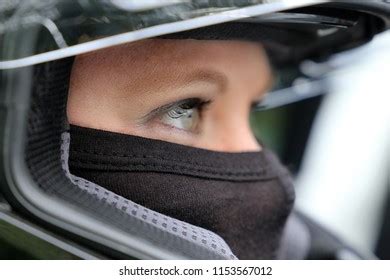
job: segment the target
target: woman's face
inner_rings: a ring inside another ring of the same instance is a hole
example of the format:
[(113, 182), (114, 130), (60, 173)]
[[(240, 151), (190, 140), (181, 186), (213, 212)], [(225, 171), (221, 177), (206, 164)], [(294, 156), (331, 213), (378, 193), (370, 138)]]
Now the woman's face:
[(67, 111), (69, 122), (75, 125), (162, 140), (195, 147), (218, 151), (231, 152), (257, 151), (261, 149), (252, 133), (249, 122), (249, 115), (253, 104), (261, 99), (269, 87), (272, 80), (271, 71), (265, 52), (259, 44), (247, 42), (229, 41), (177, 40), (154, 39), (113, 47), (76, 57), (72, 71)]

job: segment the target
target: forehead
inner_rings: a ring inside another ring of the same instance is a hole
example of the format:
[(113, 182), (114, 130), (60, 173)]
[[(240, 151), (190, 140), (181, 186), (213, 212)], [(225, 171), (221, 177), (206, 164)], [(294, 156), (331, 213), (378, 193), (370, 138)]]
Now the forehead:
[(72, 82), (73, 88), (78, 87), (101, 91), (103, 87), (107, 91), (114, 88), (122, 92), (153, 91), (167, 87), (181, 86), (184, 82), (195, 75), (212, 72), (222, 74), (228, 85), (247, 83), (254, 83), (257, 88), (271, 78), (271, 73), (265, 52), (261, 45), (257, 43), (240, 41), (192, 40), (151, 39), (109, 48), (76, 57), (72, 73)]
[(90, 66), (102, 68), (111, 67), (129, 68), (129, 65), (138, 69), (147, 68), (154, 68), (160, 64), (167, 66), (194, 65), (192, 66), (218, 64), (224, 65), (235, 64), (242, 64), (267, 63), (266, 55), (260, 44), (256, 43), (240, 41), (192, 40), (151, 39), (109, 48), (77, 57), (76, 61), (86, 67)]

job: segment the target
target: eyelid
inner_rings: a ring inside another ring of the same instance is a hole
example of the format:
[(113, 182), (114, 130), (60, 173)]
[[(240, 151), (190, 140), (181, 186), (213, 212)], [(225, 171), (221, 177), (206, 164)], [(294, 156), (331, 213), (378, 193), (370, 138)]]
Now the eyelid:
[(187, 103), (192, 102), (190, 101), (196, 102), (196, 104), (193, 108), (197, 108), (201, 107), (198, 105), (204, 106), (212, 102), (211, 100), (207, 100), (207, 101), (200, 98), (188, 98), (181, 100), (177, 101), (161, 106), (153, 110), (143, 117), (141, 119), (141, 124), (144, 124), (153, 119), (165, 113), (166, 113), (174, 108)]

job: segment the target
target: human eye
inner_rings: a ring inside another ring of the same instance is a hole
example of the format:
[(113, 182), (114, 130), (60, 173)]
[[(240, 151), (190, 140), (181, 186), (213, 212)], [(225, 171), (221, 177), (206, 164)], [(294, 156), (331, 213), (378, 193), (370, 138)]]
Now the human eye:
[(194, 132), (198, 130), (199, 128), (201, 116), (202, 111), (207, 102), (196, 98), (184, 100), (169, 107), (166, 111), (161, 114), (160, 120), (163, 124), (179, 129), (187, 131)]
[(162, 124), (167, 126), (186, 131), (191, 132), (197, 132), (199, 129), (201, 121), (202, 112), (210, 101), (206, 101), (198, 98), (192, 98), (173, 103), (158, 109), (158, 114), (153, 118)]

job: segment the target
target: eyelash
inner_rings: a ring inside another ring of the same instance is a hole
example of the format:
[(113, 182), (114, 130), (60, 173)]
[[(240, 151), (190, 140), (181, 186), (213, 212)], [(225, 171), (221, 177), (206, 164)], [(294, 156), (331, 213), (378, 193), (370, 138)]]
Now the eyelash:
[[(198, 98), (189, 98), (191, 99), (187, 99), (177, 102), (166, 108), (165, 113), (173, 112), (172, 111), (173, 109), (178, 108), (184, 111), (186, 110), (195, 109), (199, 110), (200, 115), (205, 109), (205, 107), (211, 103), (211, 100), (205, 100)], [(180, 112), (176, 112), (176, 115), (169, 115), (174, 118), (182, 116)]]
[[(177, 101), (157, 108), (152, 111), (144, 118), (144, 122), (148, 122), (161, 117), (166, 114), (173, 119), (179, 118), (185, 114), (187, 110), (195, 109), (198, 110), (201, 119), (206, 109), (213, 101), (211, 100), (207, 100), (199, 98), (189, 98), (183, 100)], [(252, 103), (251, 112), (256, 111), (256, 107), (260, 104), (258, 101)]]
[(165, 105), (164, 105), (153, 110), (144, 117), (142, 123), (146, 123), (152, 120), (160, 117), (176, 108), (182, 106), (184, 111), (185, 110), (195, 109), (199, 110), (200, 115), (202, 118), (202, 114), (205, 110), (208, 105), (212, 103), (212, 100), (207, 100), (199, 98), (190, 98), (178, 101)]

